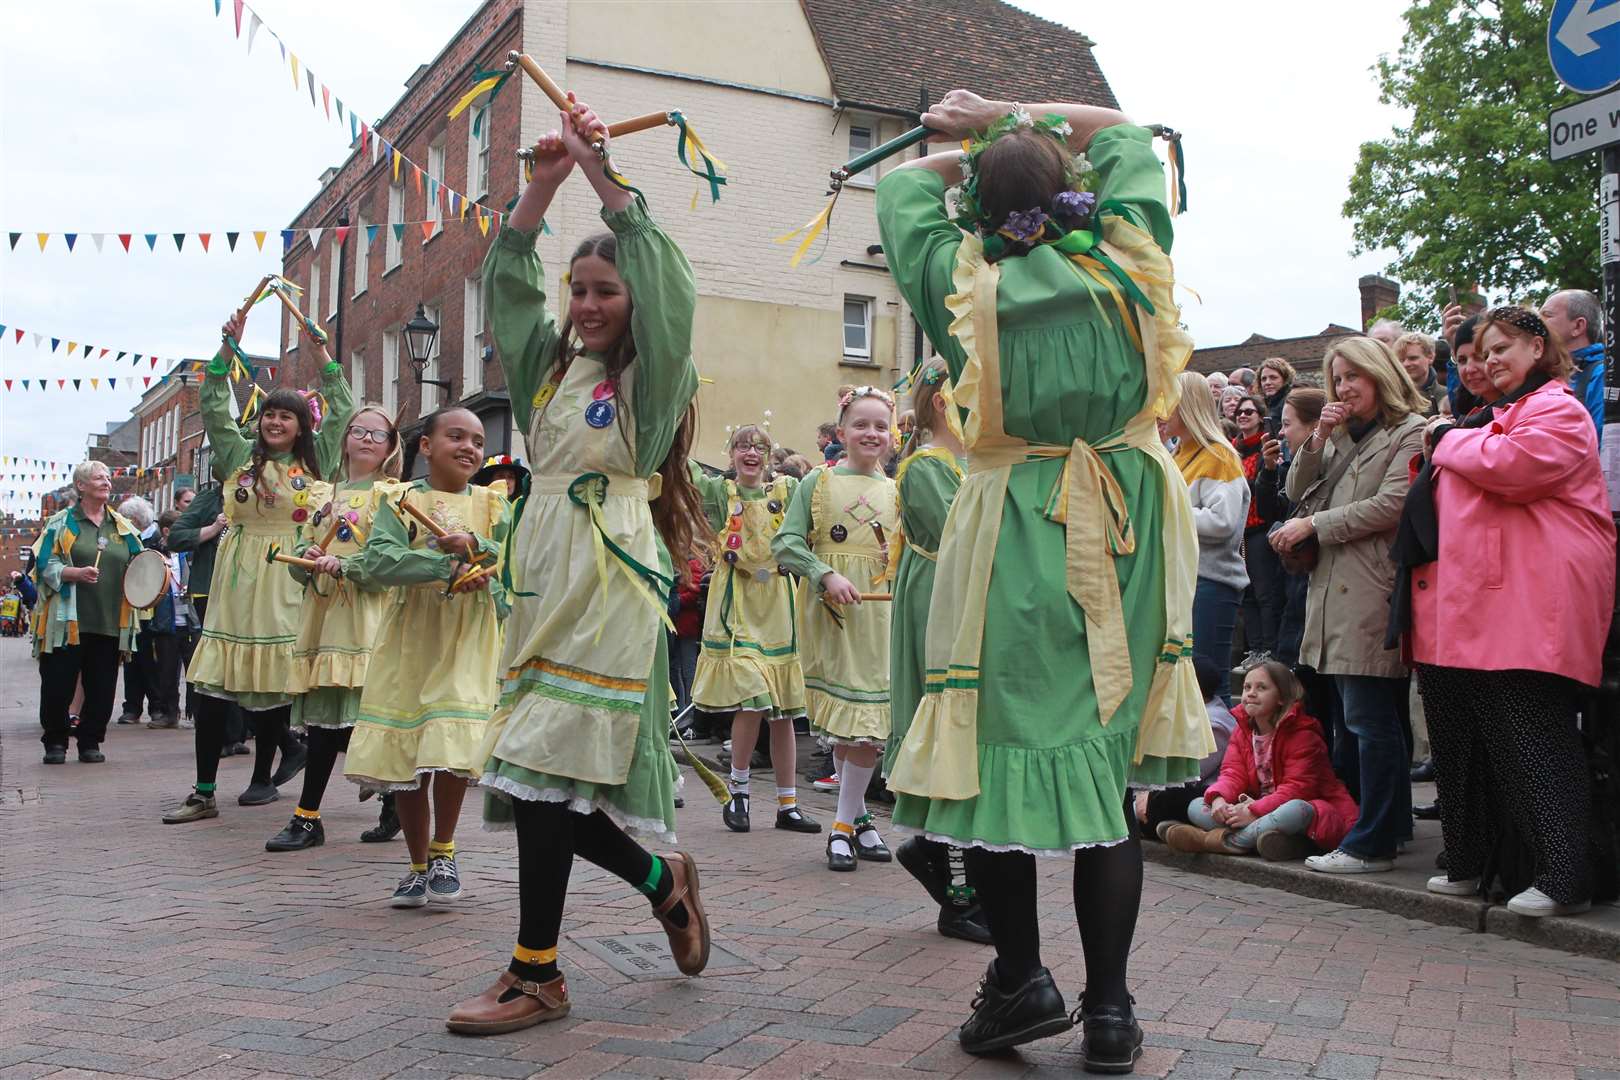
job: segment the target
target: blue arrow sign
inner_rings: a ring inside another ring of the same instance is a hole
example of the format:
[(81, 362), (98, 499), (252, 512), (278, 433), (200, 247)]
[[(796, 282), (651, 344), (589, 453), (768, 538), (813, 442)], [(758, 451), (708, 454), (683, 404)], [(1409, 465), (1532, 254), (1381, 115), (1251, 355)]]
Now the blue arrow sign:
[(1555, 0), (1549, 21), (1547, 42), (1550, 61), (1556, 75), (1569, 89), (1586, 94), (1599, 93), (1620, 83), (1620, 0)]

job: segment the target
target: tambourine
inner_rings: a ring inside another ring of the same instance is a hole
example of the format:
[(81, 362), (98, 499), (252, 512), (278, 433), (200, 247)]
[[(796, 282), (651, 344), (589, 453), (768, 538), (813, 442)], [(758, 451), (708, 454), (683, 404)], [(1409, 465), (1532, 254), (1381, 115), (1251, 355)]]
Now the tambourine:
[(162, 553), (152, 549), (145, 549), (134, 556), (129, 562), (124, 574), (122, 586), (124, 598), (132, 609), (145, 609), (154, 606), (170, 588), (172, 580), (167, 560)]

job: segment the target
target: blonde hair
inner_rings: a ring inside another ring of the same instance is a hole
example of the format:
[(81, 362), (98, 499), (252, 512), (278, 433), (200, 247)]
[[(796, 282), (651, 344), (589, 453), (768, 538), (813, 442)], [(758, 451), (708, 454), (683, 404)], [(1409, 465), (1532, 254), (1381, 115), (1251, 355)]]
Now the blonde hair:
[(1219, 456), (1227, 456), (1235, 466), (1241, 468), (1240, 459), (1224, 433), (1205, 377), (1197, 372), (1183, 372), (1180, 376), (1181, 398), (1176, 410), (1187, 436), (1199, 444), (1202, 448)]
[(1411, 414), (1423, 415), (1428, 409), (1428, 401), (1417, 388), (1390, 348), (1374, 338), (1363, 336), (1351, 336), (1336, 340), (1324, 355), (1323, 366), (1326, 397), (1329, 402), (1338, 402), (1333, 377), (1333, 361), (1341, 358), (1373, 382), (1376, 388), (1381, 420), (1388, 425), (1396, 424)]
[(106, 463), (96, 460), (86, 460), (76, 465), (72, 472), (71, 483), (75, 488), (82, 483), (87, 483), (97, 470), (105, 471), (111, 478), (111, 469)]
[(940, 389), (948, 373), (944, 358), (936, 354), (921, 366), (914, 375), (911, 396), (911, 410), (913, 414), (913, 429), (905, 448), (904, 456), (909, 456), (934, 436), (935, 403), (939, 398)]
[[(403, 447), (398, 428), (397, 420), (389, 415), (381, 404), (370, 402), (361, 405), (352, 412), (347, 422), (345, 430), (345, 442), (347, 437), (347, 430), (361, 414), (369, 412), (378, 415), (387, 423), (390, 434), (390, 450), (381, 463), (378, 471), (383, 475), (392, 479), (399, 479), (402, 467)], [(348, 478), (348, 460), (345, 452), (342, 467), (343, 475)]]
[(1436, 350), (1435, 339), (1419, 332), (1412, 331), (1401, 334), (1394, 343), (1393, 350), (1398, 359), (1408, 346), (1416, 344), (1422, 353), (1432, 361)]

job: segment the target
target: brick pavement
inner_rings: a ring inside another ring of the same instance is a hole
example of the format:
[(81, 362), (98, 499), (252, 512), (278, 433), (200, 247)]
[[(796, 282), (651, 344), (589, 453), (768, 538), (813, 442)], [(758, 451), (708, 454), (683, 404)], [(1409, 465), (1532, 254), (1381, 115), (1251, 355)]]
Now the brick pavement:
[[(188, 788), (190, 733), (113, 728), (105, 766), (41, 767), (36, 747), (37, 682), (22, 642), (0, 641), (0, 824), (0, 1080), (106, 1075), (227, 1080), (267, 1077), (428, 1080), (455, 1077), (887, 1077), (1071, 1075), (1078, 1032), (984, 1061), (961, 1054), (953, 1038), (989, 952), (935, 935), (929, 902), (897, 865), (832, 876), (822, 868), (820, 840), (763, 829), (741, 837), (725, 832), (699, 784), (689, 783), (681, 840), (697, 856), (724, 966), (698, 979), (625, 976), (603, 959), (607, 938), (658, 932), (640, 896), (585, 864), (576, 865), (562, 956), (575, 1006), (568, 1020), (491, 1040), (453, 1037), (441, 1025), (450, 1003), (483, 989), (506, 961), (515, 927), (515, 857), (510, 836), (465, 829), (459, 843), (468, 894), (456, 908), (395, 912), (385, 902), (405, 855), (402, 843), (363, 846), (354, 839), (375, 812), (335, 780), (326, 811), (328, 845), (309, 854), (267, 855), (261, 844), (286, 821), (296, 792), (265, 808), (237, 808), (233, 796), (247, 782), (247, 758), (228, 759), (222, 771), (223, 817), (193, 826), (161, 826), (157, 815)], [(1350, 1080), (1434, 1077), (1620, 1078), (1620, 965), (1150, 864), (1132, 976), (1148, 1036), (1138, 1075), (1198, 1078), (1305, 1076)], [(1068, 867), (1043, 863), (1045, 955), (1072, 1005), (1083, 981), (1078, 937), (1068, 916)], [(832, 800), (806, 798), (825, 820)]]

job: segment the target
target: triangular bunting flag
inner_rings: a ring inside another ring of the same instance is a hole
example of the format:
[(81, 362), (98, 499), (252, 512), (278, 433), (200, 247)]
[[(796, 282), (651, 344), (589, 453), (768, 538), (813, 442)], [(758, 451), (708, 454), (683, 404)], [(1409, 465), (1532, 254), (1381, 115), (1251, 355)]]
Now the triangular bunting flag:
[(208, 252), (211, 233), (199, 233), (198, 238), (206, 254)]
[(97, 359), (104, 359), (106, 355), (110, 351), (110, 348), (101, 348)]
[(16, 329), (14, 332), (15, 336), (15, 343), (19, 344), (22, 342), (24, 334), (24, 330), (20, 329)]
[(305, 68), (305, 73), (312, 107), (316, 105), (315, 94), (315, 80), (312, 69)]
[(469, 209), (472, 204), (464, 198), (461, 205), (459, 216), (462, 222), (465, 222)]
[(150, 386), (151, 378), (150, 376), (144, 376), (143, 379), (143, 384), (148, 387)]
[(54, 353), (60, 347), (61, 339), (52, 336), (51, 341), (51, 351)]
[[(348, 117), (351, 130), (351, 143), (360, 140), (359, 123), (356, 114), (351, 112)], [(340, 116), (342, 112), (342, 104), (340, 99), (338, 104)], [(362, 145), (361, 149), (363, 157), (366, 148)]]
[(91, 379), (93, 389), (99, 389), (99, 379), (93, 376)]
[(377, 224), (366, 225), (367, 241), (368, 245), (375, 243), (376, 238), (381, 226)]
[(116, 377), (109, 377), (108, 380), (110, 388), (116, 388)]
[(12, 389), (13, 380), (9, 378), (4, 380), (5, 386), (8, 391)]
[(299, 87), (299, 62), (295, 53), (291, 53), (290, 58), (291, 72), (292, 80), (295, 90)]
[(488, 215), (480, 211), (478, 218), (478, 225), (482, 235), (487, 236), (490, 222)]
[(280, 231), (284, 246), (284, 254), (289, 251), (294, 242), (295, 233), (291, 228)]
[(228, 231), (226, 234), (228, 244), (230, 251), (234, 252), (235, 247), (239, 236), (239, 232), (234, 232)]
[(99, 233), (92, 233), (92, 239), (99, 254), (103, 250), (103, 246), (106, 234), (97, 232)]
[(19, 232), (9, 232), (8, 235), (10, 249), (14, 250), (22, 234)]
[(37, 350), (41, 346), (43, 338), (42, 332), (35, 332), (32, 334), (34, 346)]
[(75, 385), (75, 389), (77, 390), (81, 389), (81, 380), (77, 378), (72, 380)]
[(133, 234), (117, 234), (118, 238), (127, 254), (129, 250)]
[(404, 223), (393, 223), (391, 226), (394, 232), (397, 241), (403, 241), (405, 227)]
[(430, 203), (437, 205), (439, 200), (440, 186), (439, 181), (431, 176), (429, 176), (429, 191), (428, 198)]
[(254, 231), (253, 234), (258, 250), (262, 252), (263, 245), (267, 232), (265, 231)]
[(312, 249), (318, 248), (324, 228), (314, 228), (308, 230), (309, 241)]
[(77, 351), (78, 343), (70, 340), (67, 344), (67, 358), (71, 358), (73, 352)]
[(115, 362), (120, 362), (127, 353), (127, 351), (119, 351), (115, 358)]
[(148, 245), (150, 251), (155, 251), (155, 246), (157, 239), (157, 234), (144, 234), (144, 238)]
[(335, 230), (338, 244), (340, 248), (344, 243), (348, 234), (351, 230), (352, 226), (338, 226)]
[(374, 165), (376, 159), (375, 152), (378, 145), (371, 142), (371, 130), (366, 123), (361, 122), (360, 127), (361, 150), (363, 158), (369, 154)]
[(431, 221), (422, 221), (421, 225), (423, 236), (423, 242), (425, 243), (432, 238), (434, 232), (435, 222)]
[(413, 174), (416, 191), (419, 196), (423, 195), (423, 170), (418, 166), (412, 163)]
[(69, 251), (72, 252), (77, 238), (78, 233), (65, 233), (64, 238), (67, 244)]
[(173, 233), (173, 238), (178, 252), (183, 251), (183, 245), (186, 235), (185, 233)]
[(65, 388), (65, 379), (57, 379), (59, 389)]
[(241, 38), (241, 29), (244, 0), (234, 0), (235, 29), (237, 38)]
[(94, 346), (89, 344), (82, 345), (84, 358), (88, 358), (90, 354), (93, 350)]
[(272, 382), (275, 380), (277, 368), (272, 366), (268, 368), (269, 374), (269, 378)]
[(45, 250), (50, 234), (45, 232), (39, 232), (36, 235), (41, 253)]
[(344, 106), (341, 100), (342, 99), (334, 98), (334, 102), (336, 106), (340, 125), (344, 119)]
[(330, 121), (331, 117), (331, 101), (329, 89), (326, 84), (322, 83), (321, 88), (322, 101), (327, 120)]
[(458, 193), (451, 191), (449, 195), (449, 211), (451, 216), (456, 216), (458, 211), (458, 205), (461, 199)]
[[(401, 152), (389, 145), (388, 149), (392, 152), (393, 182), (399, 184), (399, 175), (402, 158)], [(43, 251), (45, 234), (40, 234), (41, 238), (41, 247)]]
[(253, 47), (255, 36), (262, 25), (262, 21), (255, 12), (254, 14), (250, 8), (250, 21), (248, 39), (248, 54), (250, 55)]

